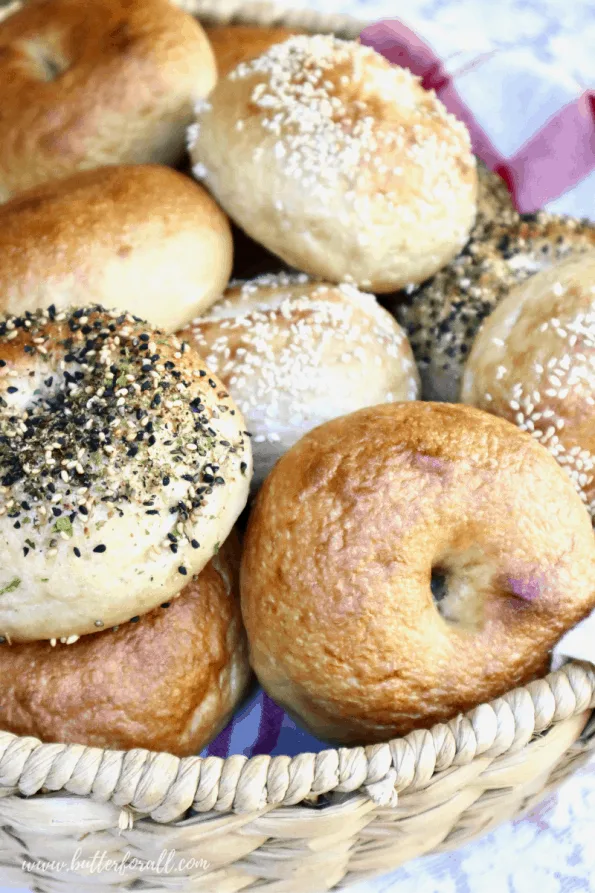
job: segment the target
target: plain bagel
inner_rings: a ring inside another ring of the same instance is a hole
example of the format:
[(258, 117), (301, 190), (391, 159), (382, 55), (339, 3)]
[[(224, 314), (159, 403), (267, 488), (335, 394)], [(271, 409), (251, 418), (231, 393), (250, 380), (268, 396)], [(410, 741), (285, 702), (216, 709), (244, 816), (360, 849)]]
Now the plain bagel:
[(347, 743), (379, 741), (442, 721), (515, 688), (546, 672), (552, 645), (595, 606), (595, 544), (588, 514), (565, 473), (539, 443), (507, 422), (468, 406), (414, 402), (373, 407), (332, 421), (309, 433), (279, 461), (261, 490), (249, 522), (242, 560), (241, 595), (252, 665), (268, 694), (320, 738)]
[(214, 53), (219, 77), (226, 75), (240, 64), (258, 56), (268, 50), (270, 46), (282, 42), (295, 35), (297, 31), (281, 27), (275, 27), (240, 25), (216, 25), (204, 28)]
[(40, 642), (0, 647), (0, 675), (2, 679), (2, 696), (0, 700), (0, 728), (17, 735), (33, 736), (47, 742), (77, 743), (93, 747), (123, 749), (143, 748), (185, 756), (195, 754), (222, 728), (241, 698), (250, 677), (245, 636), (240, 613), (237, 575), (240, 548), (233, 535), (196, 578), (190, 581), (176, 600), (163, 604), (135, 622), (91, 636), (86, 636), (69, 645)]
[(86, 305), (92, 302), (132, 312), (171, 332), (208, 308), (226, 287), (232, 266), (233, 246), (229, 221), (209, 195), (192, 180), (168, 168), (156, 165), (112, 166), (85, 172), (26, 191), (0, 207), (0, 311), (6, 314), (17, 314), (53, 305), (57, 308)]
[(210, 374), (199, 356), (177, 340), (130, 316), (93, 307), (62, 313), (50, 309), (0, 322), (0, 636), (10, 642), (64, 638), (96, 632), (143, 614), (178, 594), (192, 575), (201, 571), (230, 531), (247, 500), (251, 471), (251, 452), (242, 417), (223, 385)]
[(216, 66), (210, 45), (199, 22), (167, 0), (94, 0), (90, 4), (76, 0), (31, 0), (0, 22), (0, 82), (2, 86), (2, 126), (0, 130), (0, 201), (48, 180), (70, 175), (74, 171), (108, 164), (156, 162), (174, 164), (183, 158), (186, 126), (191, 122), (194, 103), (208, 94), (216, 80)]

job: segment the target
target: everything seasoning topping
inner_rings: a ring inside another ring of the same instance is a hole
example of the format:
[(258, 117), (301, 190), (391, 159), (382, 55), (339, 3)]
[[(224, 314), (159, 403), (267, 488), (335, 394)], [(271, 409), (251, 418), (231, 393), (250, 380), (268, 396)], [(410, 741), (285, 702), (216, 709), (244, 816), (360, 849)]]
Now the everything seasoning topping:
[(461, 253), (428, 282), (418, 287), (411, 287), (395, 308), (397, 318), (406, 330), (422, 375), (430, 369), (436, 377), (446, 372), (448, 393), (441, 393), (442, 399), (457, 400), (461, 375), (474, 339), (483, 321), (509, 292), (515, 286), (567, 256), (592, 249), (595, 245), (595, 227), (587, 221), (579, 221), (542, 212), (532, 215), (521, 215), (509, 209), (503, 209), (502, 217), (488, 223), (482, 216), (473, 230), (469, 241)]
[(53, 307), (0, 322), (0, 514), (14, 520), (14, 527), (28, 527), (27, 550), (43, 550), (48, 555), (56, 554), (58, 541), (75, 538), (74, 556), (102, 554), (108, 549), (97, 534), (112, 516), (122, 516), (128, 506), (137, 506), (139, 513), (170, 517), (173, 525), (181, 521), (182, 531), (177, 540), (182, 542), (184, 521), (193, 521), (208, 502), (213, 468), (220, 468), (232, 454), (243, 452), (245, 441), (241, 435), (232, 439), (225, 418), (236, 414), (227, 392), (214, 381), (213, 399), (205, 400), (205, 370), (196, 354), (188, 355), (188, 346), (174, 337), (151, 329), (139, 318), (93, 307), (58, 313)]

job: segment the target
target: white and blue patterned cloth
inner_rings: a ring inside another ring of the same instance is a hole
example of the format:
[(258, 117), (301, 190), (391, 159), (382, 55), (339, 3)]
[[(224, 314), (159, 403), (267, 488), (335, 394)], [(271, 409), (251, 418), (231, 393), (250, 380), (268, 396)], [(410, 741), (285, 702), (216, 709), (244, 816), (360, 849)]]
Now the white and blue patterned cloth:
[(427, 24), (453, 31), (479, 46), (524, 48), (531, 51), (539, 60), (562, 68), (586, 87), (595, 87), (595, 3), (590, 0), (494, 0), (398, 0), (302, 0), (298, 5), (311, 7), (321, 11), (347, 13), (369, 21), (390, 17), (402, 18), (420, 34), (427, 33)]

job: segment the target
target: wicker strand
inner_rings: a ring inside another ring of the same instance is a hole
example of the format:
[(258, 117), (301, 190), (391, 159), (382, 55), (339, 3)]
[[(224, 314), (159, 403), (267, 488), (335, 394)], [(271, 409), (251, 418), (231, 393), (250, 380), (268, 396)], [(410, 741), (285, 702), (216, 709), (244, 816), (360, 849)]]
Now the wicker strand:
[(395, 806), (397, 793), (426, 786), (436, 772), (468, 765), (479, 757), (494, 758), (505, 753), (511, 755), (523, 749), (534, 735), (595, 705), (595, 668), (574, 662), (540, 680), (430, 730), (420, 730), (385, 744), (301, 754), (293, 758), (258, 756), (248, 759), (236, 755), (224, 760), (215, 757), (182, 759), (141, 750), (119, 753), (75, 745), (42, 744), (34, 738), (19, 738), (0, 731), (0, 787), (30, 795), (42, 790), (65, 791), (114, 803), (160, 822), (170, 822), (192, 806), (198, 813), (207, 811), (247, 813), (282, 805), (292, 805), (329, 793), (363, 792), (379, 806)]
[(354, 39), (359, 35), (368, 22), (343, 14), (325, 14), (312, 9), (295, 9), (281, 3), (267, 2), (247, 3), (243, 0), (171, 0), (178, 6), (208, 24), (249, 24), (263, 26), (279, 26), (312, 32), (329, 33), (348, 39)]

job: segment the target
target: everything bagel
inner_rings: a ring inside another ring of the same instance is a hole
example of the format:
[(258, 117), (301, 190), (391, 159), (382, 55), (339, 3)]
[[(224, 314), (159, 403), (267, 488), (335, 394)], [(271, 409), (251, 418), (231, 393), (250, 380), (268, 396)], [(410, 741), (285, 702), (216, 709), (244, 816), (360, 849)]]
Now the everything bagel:
[(181, 343), (127, 314), (109, 313), (95, 307), (59, 314), (53, 308), (0, 322), (0, 637), (10, 642), (73, 637), (107, 628), (145, 613), (178, 593), (191, 576), (199, 572), (226, 538), (247, 499), (251, 472), (251, 452), (241, 415), (223, 386), (206, 370), (200, 357)]

